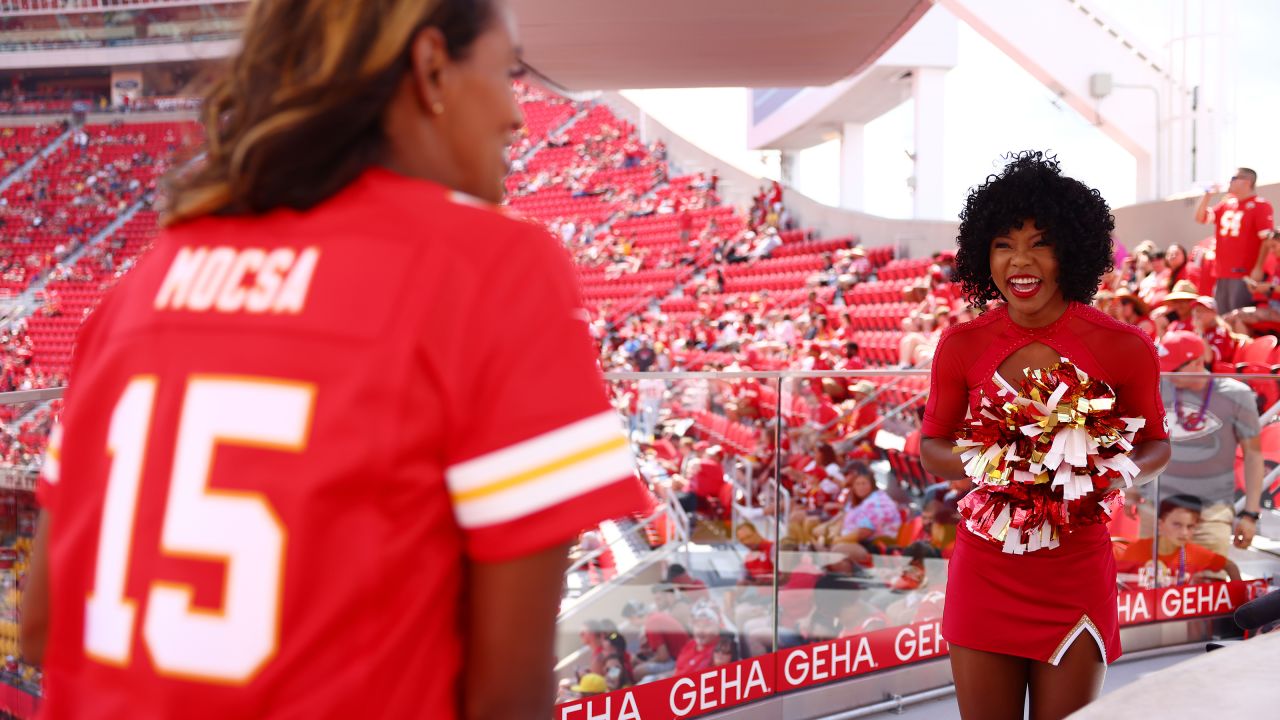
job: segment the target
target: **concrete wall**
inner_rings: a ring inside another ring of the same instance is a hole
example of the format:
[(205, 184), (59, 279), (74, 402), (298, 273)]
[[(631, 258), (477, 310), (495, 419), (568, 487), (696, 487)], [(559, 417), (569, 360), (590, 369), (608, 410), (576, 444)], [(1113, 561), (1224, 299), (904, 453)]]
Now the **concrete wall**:
[[(1193, 215), (1201, 196), (1194, 195), (1162, 201), (1136, 204), (1114, 210), (1117, 239), (1131, 249), (1145, 239), (1150, 239), (1159, 247), (1165, 247), (1175, 242), (1189, 248), (1213, 233), (1211, 226), (1195, 224)], [(1267, 199), (1274, 205), (1280, 205), (1280, 183), (1258, 187), (1258, 194)], [(1215, 202), (1224, 196), (1217, 195)]]
[[(900, 255), (920, 257), (938, 249), (953, 247), (958, 223), (951, 221), (929, 221), (892, 219), (841, 209), (820, 203), (789, 188), (785, 195), (787, 204), (802, 226), (815, 228), (828, 238), (849, 235), (859, 236), (866, 246), (892, 245), (900, 249)], [(695, 145), (645, 114), (636, 104), (617, 93), (611, 92), (602, 94), (601, 100), (609, 105), (618, 116), (635, 124), (643, 140), (650, 143), (660, 139), (667, 145), (671, 157), (680, 163), (674, 171), (684, 173), (717, 170), (720, 177), (721, 196), (725, 201), (745, 210), (750, 205), (752, 196), (766, 180), (733, 167)]]

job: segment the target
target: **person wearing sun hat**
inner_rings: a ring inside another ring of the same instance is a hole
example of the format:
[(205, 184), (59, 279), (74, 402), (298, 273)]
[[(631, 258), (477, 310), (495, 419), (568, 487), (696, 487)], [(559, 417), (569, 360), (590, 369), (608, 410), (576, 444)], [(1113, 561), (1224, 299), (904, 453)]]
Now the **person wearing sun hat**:
[[(1205, 358), (1208, 349), (1204, 340), (1194, 332), (1173, 330), (1162, 336), (1157, 352), (1162, 373), (1194, 373), (1198, 375), (1162, 378), (1160, 390), (1171, 439), (1171, 459), (1159, 482), (1160, 498), (1183, 492), (1200, 498), (1205, 506), (1192, 541), (1225, 556), (1234, 540), (1235, 547), (1248, 548), (1256, 531), (1263, 479), (1263, 459), (1259, 442), (1260, 424), (1254, 393), (1246, 384), (1230, 378), (1215, 378), (1207, 373)], [(1139, 508), (1143, 535), (1150, 535), (1154, 526), (1154, 508), (1158, 502), (1153, 484), (1142, 487)], [(1237, 515), (1234, 508), (1235, 462), (1237, 446), (1243, 451), (1246, 490), (1244, 509)]]
[(603, 694), (608, 691), (608, 684), (605, 677), (596, 673), (586, 673), (579, 679), (578, 683), (570, 688), (572, 692), (577, 693), (580, 698), (590, 697)]
[(856, 413), (849, 424), (849, 431), (855, 433), (875, 423), (879, 417), (879, 409), (876, 402), (871, 399), (877, 389), (875, 384), (869, 380), (863, 379), (849, 385), (848, 389), (856, 407)]
[(1136, 294), (1126, 287), (1121, 287), (1115, 291), (1113, 298), (1115, 302), (1132, 305), (1134, 314), (1141, 317), (1147, 315), (1150, 310), (1150, 306), (1143, 298)]
[(1121, 287), (1115, 291), (1109, 310), (1109, 314), (1121, 321), (1138, 326), (1150, 337), (1154, 339), (1156, 335), (1156, 325), (1148, 316), (1150, 311), (1147, 303), (1139, 296), (1135, 294), (1126, 287)]
[(1200, 294), (1194, 283), (1190, 281), (1185, 280), (1176, 282), (1171, 292), (1165, 296), (1159, 305), (1168, 308), (1170, 325), (1166, 332), (1176, 330), (1189, 330), (1191, 326), (1191, 309), (1193, 304), (1199, 300)]

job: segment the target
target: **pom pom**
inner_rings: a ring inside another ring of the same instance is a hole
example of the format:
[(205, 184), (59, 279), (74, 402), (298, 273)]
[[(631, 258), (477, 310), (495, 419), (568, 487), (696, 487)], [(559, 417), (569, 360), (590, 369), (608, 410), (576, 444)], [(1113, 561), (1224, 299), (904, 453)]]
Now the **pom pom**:
[(960, 502), (961, 513), (970, 531), (1002, 547), (1004, 552), (1019, 554), (1057, 547), (1062, 536), (1079, 528), (1109, 521), (1123, 506), (1123, 492), (1111, 487), (1118, 480), (1129, 488), (1140, 470), (1128, 456), (1136, 432), (1145, 426), (1145, 419), (1121, 416), (1114, 391), (1107, 383), (1091, 378), (1065, 358), (1047, 369), (1029, 370), (1016, 395), (1003, 388), (995, 399), (982, 395), (977, 413), (959, 430), (955, 446), (965, 463), (966, 473), (978, 486)]

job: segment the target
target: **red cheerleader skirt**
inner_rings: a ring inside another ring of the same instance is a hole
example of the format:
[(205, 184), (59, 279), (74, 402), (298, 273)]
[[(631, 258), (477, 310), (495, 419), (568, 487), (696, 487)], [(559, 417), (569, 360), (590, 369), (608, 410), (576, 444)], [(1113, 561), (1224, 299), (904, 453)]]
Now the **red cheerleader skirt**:
[(1120, 655), (1115, 562), (1106, 525), (1084, 527), (1063, 538), (1059, 547), (1021, 555), (1005, 554), (1000, 547), (973, 534), (961, 523), (948, 573), (942, 633), (948, 643), (975, 650), (1011, 655), (1056, 665), (1076, 640), (1096, 641), (1106, 663), (1113, 663)]

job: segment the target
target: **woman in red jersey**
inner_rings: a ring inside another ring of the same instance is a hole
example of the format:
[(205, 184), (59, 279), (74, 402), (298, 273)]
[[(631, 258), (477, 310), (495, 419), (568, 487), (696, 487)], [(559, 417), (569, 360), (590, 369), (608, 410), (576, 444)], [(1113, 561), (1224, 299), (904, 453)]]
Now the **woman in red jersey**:
[[(960, 456), (952, 452), (956, 431), (983, 392), (992, 397), (1000, 386), (1018, 388), (1026, 369), (1048, 367), (1064, 356), (1092, 377), (1106, 381), (1115, 389), (1122, 412), (1147, 418), (1130, 456), (1140, 469), (1142, 482), (1161, 472), (1169, 457), (1155, 350), (1144, 333), (1089, 306), (1102, 275), (1111, 268), (1113, 218), (1099, 192), (1062, 175), (1056, 160), (1033, 151), (1013, 156), (1002, 172), (971, 192), (960, 218), (956, 273), (971, 304), (980, 307), (993, 300), (1005, 300), (973, 320), (948, 329), (940, 341), (932, 366), (932, 389), (922, 426), (922, 459), (927, 470), (948, 480), (966, 477)], [(1107, 667), (1120, 653), (1114, 561), (1105, 524), (1082, 528), (1062, 538), (1060, 547), (1015, 556), (973, 534), (961, 523), (950, 567), (942, 632), (948, 641), (960, 712), (966, 720), (1022, 718), (1028, 689), (1033, 720), (1060, 719), (1096, 698)]]
[(87, 321), (78, 339), (60, 434), (55, 432), (38, 490), (43, 511), (22, 621), (23, 654), (45, 666), (45, 719), (347, 718), (543, 720), (551, 715), (553, 639), (568, 544), (584, 528), (643, 508), (626, 441), (602, 385), (567, 256), (545, 230), (501, 211), (507, 143), (522, 121), (510, 84), (522, 66), (504, 0), (264, 0), (250, 5), (240, 50), (204, 101), (206, 148), (196, 166), (172, 180), (164, 235)]

